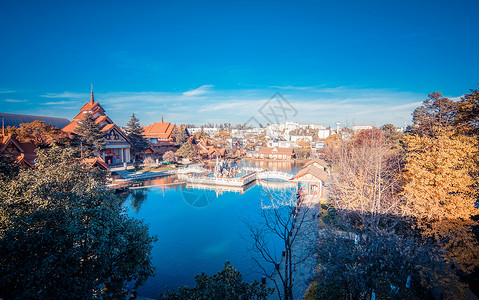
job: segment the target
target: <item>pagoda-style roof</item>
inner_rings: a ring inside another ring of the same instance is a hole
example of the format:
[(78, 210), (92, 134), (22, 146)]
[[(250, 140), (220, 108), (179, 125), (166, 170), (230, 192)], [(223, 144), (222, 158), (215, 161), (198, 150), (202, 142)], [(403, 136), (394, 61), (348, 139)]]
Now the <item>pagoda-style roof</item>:
[(146, 127), (143, 127), (144, 131), (143, 135), (147, 138), (156, 138), (162, 140), (168, 140), (172, 139), (172, 134), (175, 127), (175, 124), (167, 122), (154, 122), (156, 123), (150, 125)]
[(63, 131), (71, 134), (75, 134), (75, 129), (79, 126), (79, 122), (84, 119), (87, 113), (91, 113), (92, 117), (95, 119), (95, 123), (100, 125), (102, 127), (101, 131), (107, 134), (114, 130), (117, 135), (121, 136), (121, 140), (108, 140), (107, 138), (107, 143), (120, 141), (124, 139), (126, 143), (130, 143), (129, 139), (123, 131), (117, 126), (114, 123), (106, 114), (104, 109), (99, 103), (94, 101), (93, 92), (92, 92), (90, 101), (84, 104), (80, 111), (75, 117), (69, 124), (62, 128)]
[(36, 152), (35, 154), (36, 145), (30, 142), (26, 142), (24, 143), (19, 141), (10, 134), (6, 135), (0, 134), (0, 156), (10, 156), (15, 164), (16, 163), (29, 167), (33, 167), (34, 161), (37, 157)]
[(224, 156), (226, 153), (226, 149), (224, 148), (217, 147), (213, 145), (212, 146), (206, 138), (203, 138), (199, 140), (199, 141), (195, 146), (195, 147), (200, 155), (206, 155), (210, 156), (213, 155), (220, 156)]
[(87, 164), (90, 168), (96, 167), (103, 170), (109, 170), (109, 166), (106, 163), (100, 156), (96, 156), (96, 157), (87, 158), (83, 158), (82, 161), (82, 162)]

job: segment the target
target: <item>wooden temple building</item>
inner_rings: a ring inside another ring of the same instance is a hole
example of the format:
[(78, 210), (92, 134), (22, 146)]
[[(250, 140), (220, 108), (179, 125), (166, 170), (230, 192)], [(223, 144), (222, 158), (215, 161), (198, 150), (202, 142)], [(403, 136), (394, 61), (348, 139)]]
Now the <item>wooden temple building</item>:
[(16, 163), (23, 167), (32, 168), (34, 165), (34, 161), (37, 156), (35, 152), (36, 145), (30, 142), (24, 143), (20, 142), (14, 137), (10, 134), (5, 134), (4, 127), (0, 136), (0, 159), (4, 159), (11, 160)]
[(149, 144), (149, 148), (142, 153), (143, 159), (150, 157), (155, 160), (158, 159), (162, 159), (162, 156), (168, 151), (175, 151), (179, 148), (175, 143), (174, 139), (173, 134), (176, 128), (175, 124), (163, 121), (163, 115), (161, 118), (161, 122), (156, 122), (146, 127), (143, 127), (144, 131), (143, 136), (148, 140)]
[(224, 158), (226, 155), (226, 149), (224, 148), (218, 147), (209, 142), (208, 139), (204, 138), (200, 138), (200, 140), (195, 144), (194, 145), (198, 153), (202, 158), (213, 159), (220, 158)]
[(106, 144), (103, 150), (97, 154), (109, 165), (121, 164), (130, 162), (131, 159), (130, 154), (131, 144), (125, 133), (107, 116), (103, 107), (99, 103), (94, 101), (93, 89), (92, 91), (90, 101), (84, 104), (80, 111), (69, 124), (62, 129), (64, 131), (70, 134), (77, 134), (75, 131), (79, 124), (85, 117), (87, 113), (90, 113), (94, 119), (96, 124), (98, 124), (102, 127), (101, 131), (105, 134), (105, 140)]

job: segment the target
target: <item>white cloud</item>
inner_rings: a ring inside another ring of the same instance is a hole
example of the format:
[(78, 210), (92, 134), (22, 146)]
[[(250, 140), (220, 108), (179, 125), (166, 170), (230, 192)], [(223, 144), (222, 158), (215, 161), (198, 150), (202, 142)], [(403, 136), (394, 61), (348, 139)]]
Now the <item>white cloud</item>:
[(18, 103), (27, 102), (27, 100), (23, 100), (11, 99), (6, 99), (3, 101), (13, 103)]
[(188, 96), (197, 96), (202, 95), (206, 93), (212, 88), (215, 87), (212, 85), (203, 85), (193, 90), (187, 91), (183, 93), (183, 95)]
[[(126, 123), (133, 112), (140, 119), (143, 126), (160, 120), (162, 114), (169, 122), (180, 123), (191, 123), (200, 124), (210, 122), (224, 123), (222, 122), (243, 123), (253, 116), (263, 124), (268, 123), (258, 110), (276, 93), (277, 88), (253, 89), (219, 90), (212, 91), (213, 85), (204, 85), (196, 89), (185, 92), (157, 92), (153, 91), (139, 92), (112, 92), (101, 94), (95, 94), (95, 100), (99, 101), (105, 109), (107, 114), (120, 126)], [(410, 122), (412, 112), (428, 95), (385, 89), (369, 89), (351, 86), (328, 87), (322, 86), (315, 87), (294, 87), (282, 90), (284, 98), (298, 111), (296, 116), (289, 116), (288, 120), (302, 122), (318, 123), (328, 126), (340, 121), (344, 124), (374, 123), (378, 125), (388, 123), (400, 125), (405, 121)], [(59, 110), (74, 107), (79, 110), (85, 102), (89, 101), (89, 94), (85, 93), (66, 92), (60, 93), (49, 93), (41, 96), (52, 99), (42, 105), (56, 106), (56, 112), (61, 114)], [(208, 92), (208, 101), (197, 101), (201, 96)], [(65, 112), (66, 117), (71, 112)]]
[(15, 91), (7, 90), (3, 91), (0, 91), (0, 94), (15, 93)]
[(49, 98), (82, 98), (89, 99), (90, 95), (91, 94), (83, 93), (65, 92), (61, 93), (49, 93), (42, 95), (40, 95), (40, 97)]
[(208, 112), (224, 111), (225, 113), (229, 113), (237, 115), (243, 115), (245, 114), (250, 115), (254, 113), (260, 109), (267, 100), (268, 99), (261, 99), (257, 100), (249, 99), (230, 99), (228, 100), (216, 101), (207, 105), (203, 106), (197, 111), (201, 113)]
[[(59, 105), (57, 106), (70, 105), (76, 103), (72, 101), (49, 101), (51, 102), (46, 102), (42, 104), (45, 105)], [(79, 105), (78, 109), (80, 109), (83, 104), (84, 103), (80, 104)]]
[(286, 86), (270, 86), (270, 88), (274, 88), (288, 90), (311, 90), (317, 87), (311, 86), (294, 86), (288, 85)]

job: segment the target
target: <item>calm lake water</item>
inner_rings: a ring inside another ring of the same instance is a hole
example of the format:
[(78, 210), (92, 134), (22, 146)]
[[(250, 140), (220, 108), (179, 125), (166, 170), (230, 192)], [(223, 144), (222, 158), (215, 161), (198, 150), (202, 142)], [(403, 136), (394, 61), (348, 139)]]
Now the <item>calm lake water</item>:
[[(232, 192), (217, 190), (206, 190), (183, 185), (171, 187), (156, 187), (141, 190), (146, 197), (130, 197), (125, 203), (129, 215), (144, 220), (150, 227), (150, 233), (159, 237), (153, 248), (153, 262), (156, 268), (156, 275), (151, 278), (138, 290), (138, 294), (145, 297), (157, 298), (160, 293), (186, 285), (195, 285), (194, 276), (203, 272), (211, 275), (221, 270), (226, 261), (230, 261), (233, 266), (242, 273), (244, 279), (249, 282), (256, 280), (260, 281), (262, 276), (254, 271), (258, 270), (252, 260), (251, 243), (247, 238), (249, 231), (243, 220), (260, 221), (261, 199), (268, 198), (263, 186), (255, 185), (247, 187), (245, 191)], [(269, 165), (269, 169), (296, 172), (301, 166), (293, 163), (281, 163), (274, 165)], [(157, 184), (172, 182), (176, 178), (172, 177), (155, 180)], [(279, 241), (272, 241), (272, 245), (277, 248), (278, 254), (283, 250)], [(259, 162), (239, 162), (251, 166), (260, 166)]]

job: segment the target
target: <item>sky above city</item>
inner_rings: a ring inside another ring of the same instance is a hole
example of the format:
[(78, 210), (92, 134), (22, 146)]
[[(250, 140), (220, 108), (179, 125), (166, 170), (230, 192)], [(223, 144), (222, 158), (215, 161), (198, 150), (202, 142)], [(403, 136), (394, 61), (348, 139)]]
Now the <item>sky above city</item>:
[(97, 99), (114, 122), (123, 127), (134, 112), (144, 126), (162, 120), (177, 123), (236, 123), (263, 124), (286, 120), (331, 125), (339, 121), (344, 125), (393, 123), (398, 126), (411, 123), (411, 113), (434, 90), (455, 99), (479, 86), (479, 35), (478, 1), (337, 1), (0, 1), (0, 46), (0, 112), (62, 117), (72, 120), (84, 103), (89, 100), (91, 83)]

